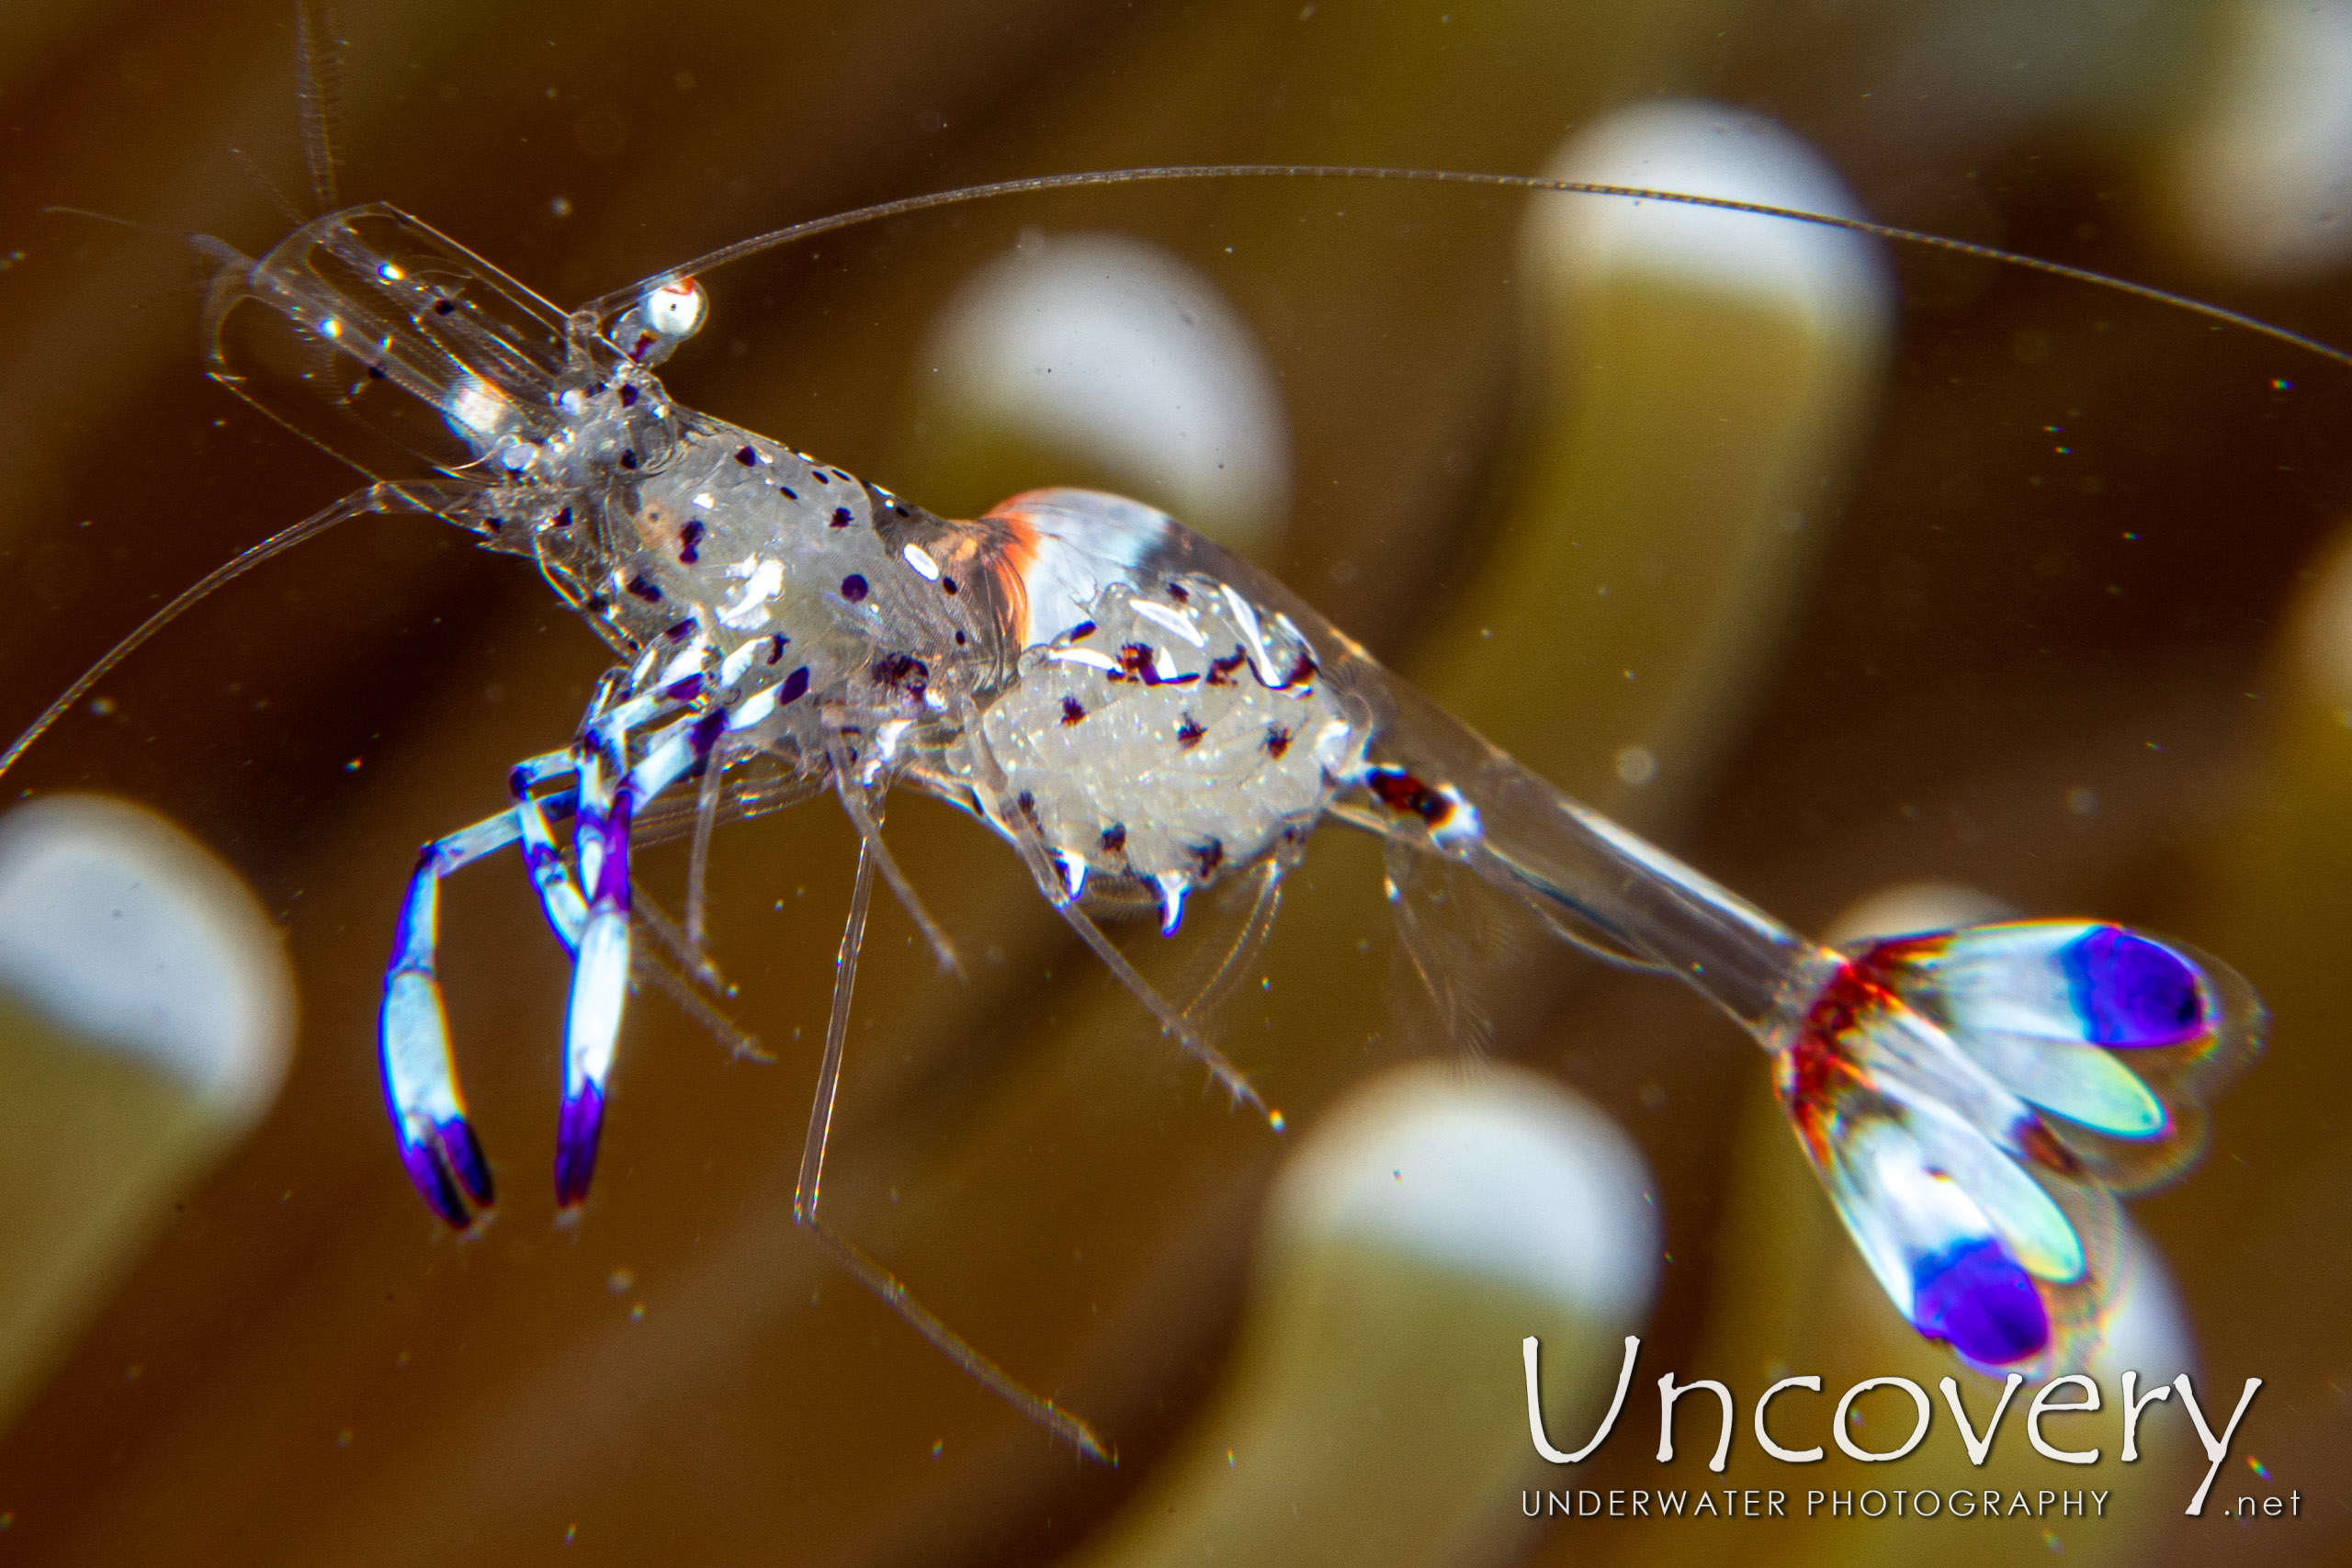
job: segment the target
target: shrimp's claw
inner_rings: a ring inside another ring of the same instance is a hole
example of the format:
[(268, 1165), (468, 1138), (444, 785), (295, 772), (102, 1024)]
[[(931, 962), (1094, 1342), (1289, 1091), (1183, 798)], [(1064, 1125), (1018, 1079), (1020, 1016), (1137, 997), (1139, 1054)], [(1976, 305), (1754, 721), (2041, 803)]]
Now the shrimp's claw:
[(411, 1182), (439, 1216), (456, 1229), (469, 1229), (495, 1201), (492, 1177), (479, 1142), (468, 1120), (457, 1080), (432, 952), (439, 865), (434, 850), (428, 850), (416, 874), (401, 919), (379, 1014), (379, 1049), (388, 1101)]
[(600, 1089), (589, 1085), (577, 1093), (566, 1093), (560, 1114), (555, 1175), (558, 1205), (569, 1211), (584, 1202), (597, 1159), (605, 1098)]
[[(440, 1001), (424, 977), (411, 973), (395, 976), (386, 997), (383, 1021), (383, 1052), (387, 1087), (403, 1163), (413, 1186), (430, 1207), (454, 1229), (469, 1230), (495, 1201), (493, 1184), (483, 1152), (457, 1096), (454, 1081), (446, 1072), (429, 1075), (423, 1085), (402, 1065), (435, 1054), (447, 1064), (446, 1036), (436, 1042), (426, 1036), (440, 1033)], [(429, 1023), (419, 1016), (429, 1010)]]
[(584, 1201), (596, 1162), (608, 1078), (613, 1062), (629, 970), (629, 921), (626, 908), (600, 899), (582, 933), (575, 967), (566, 1025), (563, 1100), (559, 1126), (554, 1184), (559, 1203), (570, 1209)]

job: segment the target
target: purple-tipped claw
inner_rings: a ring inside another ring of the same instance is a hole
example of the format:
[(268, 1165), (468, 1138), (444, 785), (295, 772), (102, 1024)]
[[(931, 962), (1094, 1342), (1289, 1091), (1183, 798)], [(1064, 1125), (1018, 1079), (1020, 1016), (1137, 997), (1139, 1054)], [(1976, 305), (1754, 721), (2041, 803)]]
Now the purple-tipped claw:
[(494, 1185), (481, 1146), (469, 1121), (461, 1120), (442, 1123), (435, 1129), (443, 1157), (462, 1189), (477, 1208), (487, 1209), (495, 1205)]
[(469, 1229), (495, 1202), (494, 1184), (479, 1143), (469, 1122), (461, 1119), (430, 1125), (420, 1139), (411, 1142), (403, 1127), (402, 1160), (413, 1185), (435, 1213), (455, 1229)]
[(630, 949), (627, 911), (608, 905), (594, 911), (584, 932), (576, 959), (566, 1032), (564, 1096), (559, 1128), (556, 1182), (558, 1201), (566, 1207), (583, 1201), (594, 1167), (608, 1080), (626, 994)]
[(379, 1049), (387, 1098), (409, 1179), (430, 1207), (451, 1226), (466, 1230), (476, 1218), (469, 1204), (486, 1209), (494, 1201), (492, 1179), (459, 1095), (438, 986), (432, 968), (432, 936), (435, 905), (434, 863), (429, 853), (417, 876), (401, 919), (379, 1015)]
[(560, 1111), (555, 1168), (556, 1196), (560, 1206), (571, 1209), (584, 1201), (596, 1164), (605, 1098), (599, 1089), (589, 1085), (578, 1096), (567, 1096)]
[(472, 1221), (465, 1199), (436, 1143), (428, 1142), (421, 1145), (402, 1145), (402, 1160), (413, 1186), (438, 1216), (455, 1229), (467, 1229)]

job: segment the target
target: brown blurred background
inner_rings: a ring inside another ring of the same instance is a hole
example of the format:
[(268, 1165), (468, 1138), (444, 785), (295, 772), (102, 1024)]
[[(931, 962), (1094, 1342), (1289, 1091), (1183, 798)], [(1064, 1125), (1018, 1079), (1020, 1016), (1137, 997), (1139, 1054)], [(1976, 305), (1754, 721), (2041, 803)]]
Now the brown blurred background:
[[(725, 833), (714, 876), (718, 951), (775, 1066), (739, 1064), (650, 995), (630, 1021), (596, 1195), (577, 1227), (556, 1227), (548, 1191), (564, 968), (514, 866), (469, 871), (444, 898), (445, 974), (459, 1055), (506, 1203), (484, 1237), (456, 1244), (404, 1188), (374, 1078), (373, 1010), (393, 909), (418, 842), (498, 807), (507, 764), (565, 740), (603, 659), (527, 571), (415, 520), (361, 521), (233, 586), (141, 655), (23, 764), (11, 789), (103, 788), (165, 810), (243, 871), (286, 931), (302, 989), (299, 1056), (275, 1113), (203, 1186), (171, 1196), (158, 1239), (0, 1441), (0, 1557), (25, 1562), (1050, 1562), (1117, 1510), (1211, 1386), (1235, 1330), (1255, 1205), (1282, 1145), (1222, 1105), (1053, 928), (1008, 850), (925, 802), (896, 808), (893, 843), (979, 962), (967, 987), (937, 977), (897, 910), (878, 908), (827, 1190), (829, 1209), (965, 1333), (1116, 1438), (1120, 1468), (1088, 1468), (956, 1372), (793, 1235), (788, 1204), (854, 842), (823, 805)], [(1556, 691), (1481, 710), (1496, 737), (1804, 930), (1889, 882), (1960, 880), (2029, 913), (2126, 917), (2187, 936), (2243, 966), (2279, 1015), (2273, 1054), (2224, 1106), (2205, 1168), (2136, 1211), (2172, 1267), (2210, 1380), (2271, 1379), (2247, 1432), (2309, 1518), (2227, 1538), (2247, 1558), (2320, 1561), (2352, 1538), (2342, 1027), (2352, 1024), (2352, 734), (2300, 648), (2352, 633), (2300, 603), (2352, 503), (2352, 374), (2154, 307), (1980, 264), (1897, 254), (1898, 337), (1855, 465), (1815, 513), (1835, 534), (1697, 783), (1650, 807)], [(2182, 187), (2246, 22), (2229, 6), (1572, 4), (395, 4), (345, 0), (343, 192), (398, 203), (567, 303), (759, 229), (910, 192), (1065, 168), (1271, 159), (1532, 172), (1605, 109), (1655, 96), (1702, 96), (1766, 112), (1814, 142), (1875, 216), (2177, 287), (2346, 343), (2352, 298), (2326, 259), (2277, 265), (2217, 249)], [(1275, 570), (1396, 666), (1480, 612), (1466, 597), (1530, 456), (1514, 196), (1426, 187), (1254, 181), (1024, 198), (876, 225), (716, 276), (714, 321), (670, 368), (680, 397), (959, 515), (995, 499), (925, 469), (924, 331), (959, 280), (1030, 229), (1120, 231), (1163, 244), (1224, 288), (1264, 344), (1288, 407), (1295, 507)], [(201, 378), (189, 254), (173, 241), (40, 209), (60, 203), (263, 248), (284, 225), (230, 149), (299, 194), (291, 6), (17, 3), (0, 16), (0, 547), (16, 591), (0, 644), (0, 728), (19, 725), (160, 597), (355, 481)], [(1764, 1369), (1704, 1359), (1739, 1337), (1722, 1230), (1765, 1064), (1736, 1033), (1664, 985), (1596, 975), (1498, 1006), (1495, 1047), (1575, 1084), (1627, 1126), (1656, 1176), (1668, 1258), (1647, 1340), (1659, 1363), (1760, 1391)], [(1398, 969), (1374, 851), (1329, 833), (1298, 880), (1261, 975), (1218, 1019), (1220, 1039), (1301, 1124), (1372, 1067), (1444, 1046)], [(1576, 1525), (1532, 1544), (1544, 1562), (1751, 1550), (1762, 1536)], [(2178, 1521), (2160, 1494), (2130, 1561), (2201, 1562), (2228, 1525)], [(1641, 1420), (1585, 1484), (1654, 1485)], [(1973, 1540), (2041, 1550), (2031, 1527), (1978, 1524)], [(676, 900), (675, 850), (647, 873)]]

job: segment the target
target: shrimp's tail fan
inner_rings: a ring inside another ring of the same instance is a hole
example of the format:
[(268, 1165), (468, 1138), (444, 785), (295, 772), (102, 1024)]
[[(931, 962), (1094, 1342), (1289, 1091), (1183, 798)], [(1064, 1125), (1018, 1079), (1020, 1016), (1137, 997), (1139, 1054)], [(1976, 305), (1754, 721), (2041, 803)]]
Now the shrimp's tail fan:
[(2202, 1152), (2210, 1098), (2258, 1054), (2266, 1015), (2249, 986), (2229, 967), (2180, 943), (2099, 922), (2030, 920), (1859, 943), (1835, 955), (1774, 1043), (1777, 1082), (1785, 1110), (1843, 1221), (1890, 1297), (1917, 1330), (1986, 1369), (2046, 1371), (2078, 1366), (2097, 1342), (2118, 1284), (2118, 1191), (2140, 1190), (2182, 1172)]

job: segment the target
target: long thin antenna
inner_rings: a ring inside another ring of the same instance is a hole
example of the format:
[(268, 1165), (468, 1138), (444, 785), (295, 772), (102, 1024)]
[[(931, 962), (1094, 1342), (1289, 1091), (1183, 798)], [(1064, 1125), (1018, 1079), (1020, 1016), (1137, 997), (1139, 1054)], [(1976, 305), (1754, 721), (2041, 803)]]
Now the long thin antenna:
[[(2165, 289), (2066, 264), (1876, 221), (1741, 199), (1636, 186), (1512, 175), (1346, 165), (1287, 164), (1218, 164), (1162, 166), (1033, 176), (901, 198), (789, 226), (731, 243), (655, 276), (660, 279), (699, 275), (755, 254), (864, 222), (997, 197), (1129, 183), (1256, 177), (1295, 177), (1446, 184), (1601, 197), (1722, 210), (1799, 221), (2038, 272), (2188, 311), (2211, 321), (2251, 333), (2352, 368), (2352, 352), (2240, 312)], [(638, 301), (647, 283), (594, 299), (586, 308), (598, 321)]]
[(314, 537), (338, 523), (362, 513), (413, 508), (413, 503), (393, 486), (379, 481), (249, 547), (187, 587), (115, 645), (59, 695), (0, 755), (0, 774), (5, 774), (47, 730), (84, 698), (107, 674), (159, 631), (213, 591), (268, 559)]
[(335, 146), (341, 82), (343, 44), (334, 16), (312, 0), (300, 0), (295, 17), (300, 125), (304, 154), (317, 216), (323, 216), (339, 209), (335, 171)]

